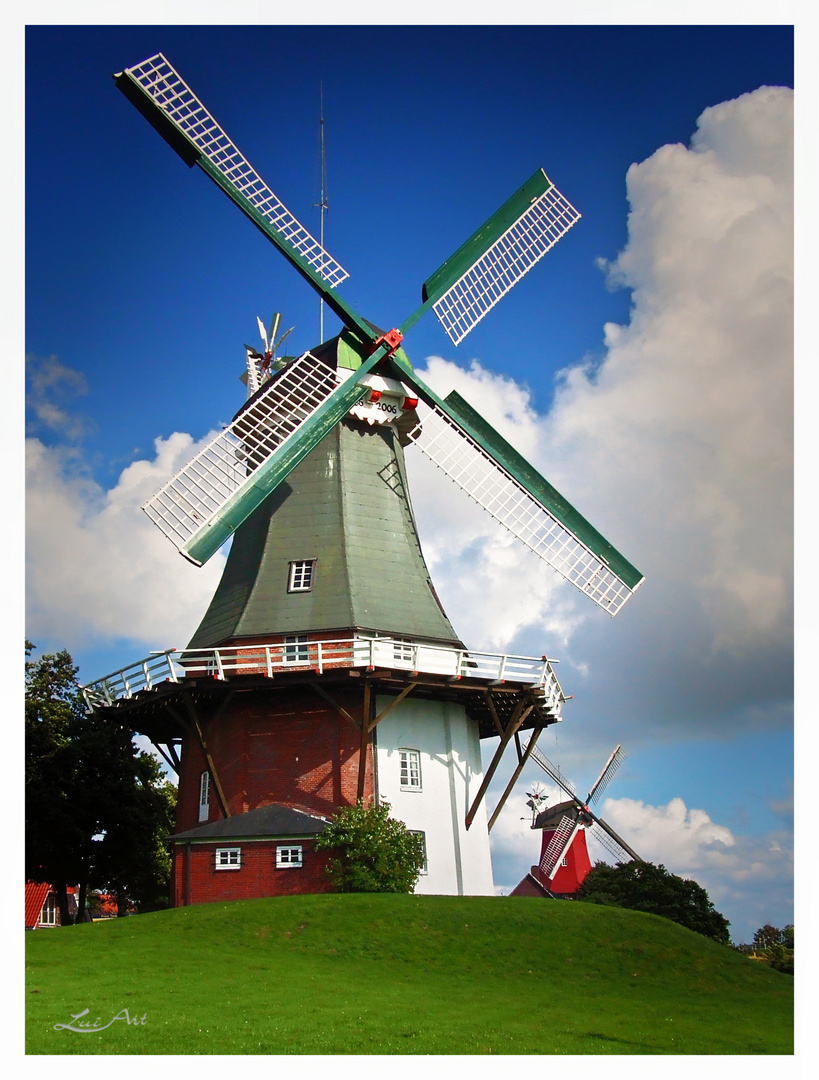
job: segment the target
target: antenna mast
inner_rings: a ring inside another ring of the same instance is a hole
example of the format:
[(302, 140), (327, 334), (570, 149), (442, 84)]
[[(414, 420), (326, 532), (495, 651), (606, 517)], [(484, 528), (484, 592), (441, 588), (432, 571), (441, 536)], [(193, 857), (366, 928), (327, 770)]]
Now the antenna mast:
[[(323, 80), (320, 84), (320, 201), (318, 205), (320, 212), (320, 244), (323, 250), (324, 244), (324, 225), (325, 213), (329, 206), (326, 193), (326, 162), (323, 103)], [(324, 336), (324, 300), (320, 297), (320, 326), (319, 341), (323, 344)]]

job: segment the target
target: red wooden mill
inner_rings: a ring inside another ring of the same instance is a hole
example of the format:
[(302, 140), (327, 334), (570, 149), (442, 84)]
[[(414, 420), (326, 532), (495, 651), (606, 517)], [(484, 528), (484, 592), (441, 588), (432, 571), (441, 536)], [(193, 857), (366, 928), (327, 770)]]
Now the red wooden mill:
[(528, 805), (533, 811), (532, 829), (542, 830), (541, 853), (539, 862), (517, 886), (511, 895), (533, 895), (571, 897), (577, 893), (591, 868), (586, 839), (587, 829), (620, 862), (640, 859), (631, 847), (601, 818), (590, 809), (590, 805), (600, 797), (625, 757), (618, 743), (584, 801), (578, 799), (571, 784), (551, 762), (534, 748), (530, 756), (570, 798), (547, 809), (545, 796), (539, 790), (529, 793)]
[[(549, 658), (493, 655), (471, 650), (459, 639), (437, 598), (422, 554), (407, 484), (403, 450), (414, 446), (527, 547), (613, 616), (642, 582), (642, 575), (455, 392), (442, 400), (419, 379), (402, 347), (403, 336), (431, 306), (456, 345), (580, 217), (540, 170), (423, 284), (421, 306), (397, 328), (383, 332), (353, 311), (337, 290), (348, 274), (283, 206), (164, 57), (159, 54), (115, 76), (118, 87), (190, 166), (198, 165), (307, 280), (343, 326), (340, 333), (298, 357), (277, 357), (279, 317), (262, 334), (264, 352), (247, 347), (247, 400), (230, 423), (144, 506), (146, 513), (186, 558), (200, 566), (232, 536), (223, 578), (188, 647), (157, 654), (85, 687), (88, 704), (149, 737), (179, 776), (179, 811), (175, 838), (174, 904), (326, 889), (314, 842), (337, 807), (360, 800), (388, 800), (394, 814), (420, 835), (427, 855), (418, 892), (491, 895), (493, 888), (488, 833), (544, 727), (559, 720), (564, 697)], [(511, 781), (487, 822), (485, 796), (505, 749), (514, 739), (518, 755)], [(497, 737), (498, 747), (484, 770), (480, 742)], [(532, 732), (525, 753), (518, 740), (523, 730)]]

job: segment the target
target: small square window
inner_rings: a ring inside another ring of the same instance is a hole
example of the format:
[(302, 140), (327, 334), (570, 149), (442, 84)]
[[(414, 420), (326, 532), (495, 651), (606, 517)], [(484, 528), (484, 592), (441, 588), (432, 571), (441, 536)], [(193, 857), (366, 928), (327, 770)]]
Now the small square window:
[(277, 869), (292, 868), (301, 868), (303, 864), (302, 849), (301, 845), (293, 846), (280, 846), (276, 848), (276, 865)]
[(224, 848), (216, 849), (215, 856), (215, 870), (235, 869), (239, 869), (241, 865), (241, 849), (237, 847), (233, 848)]
[(400, 775), (400, 786), (402, 790), (421, 791), (421, 786), (420, 754), (417, 750), (403, 749), (399, 751)]
[(420, 874), (426, 874), (428, 870), (427, 861), (427, 854), (425, 832), (420, 830), (408, 830), (417, 840), (423, 856), (423, 864), (420, 870)]
[(288, 592), (307, 592), (311, 591), (313, 583), (315, 563), (316, 559), (308, 560), (292, 561), (289, 565)]
[(210, 779), (208, 771), (203, 771), (200, 776), (199, 813), (199, 821), (204, 822), (208, 820), (209, 812), (209, 793)]
[(395, 663), (411, 665), (413, 660), (413, 647), (411, 644), (398, 641), (393, 641), (393, 659)]
[(563, 857), (561, 861), (561, 866), (563, 867), (567, 867), (568, 863), (566, 857)]
[(305, 636), (285, 636), (285, 640), (284, 659), (285, 663), (307, 663), (309, 660), (309, 639)]

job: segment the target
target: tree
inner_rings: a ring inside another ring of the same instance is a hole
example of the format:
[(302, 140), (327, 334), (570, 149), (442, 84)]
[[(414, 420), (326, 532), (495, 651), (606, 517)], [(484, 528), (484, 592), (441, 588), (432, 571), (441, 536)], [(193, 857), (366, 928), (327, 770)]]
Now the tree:
[(795, 948), (794, 943), (794, 924), (788, 924), (781, 930), (767, 923), (754, 933), (754, 944), (764, 955), (770, 967), (783, 973), (794, 975)]
[(763, 951), (773, 944), (780, 944), (783, 940), (783, 931), (770, 924), (766, 924), (755, 932), (753, 941), (754, 945)]
[(82, 920), (87, 889), (92, 886), (113, 891), (124, 901), (126, 894), (149, 907), (160, 905), (168, 886), (171, 859), (162, 842), (173, 827), (174, 789), (165, 783), (153, 757), (135, 749), (131, 732), (97, 714), (87, 714), (76, 680), (77, 670), (67, 650), (30, 661), (34, 646), (26, 641), (25, 734), (26, 832), (25, 867), (26, 879), (49, 883), (56, 889), (63, 926), (70, 923), (66, 886), (79, 883), (77, 920)]
[(316, 850), (334, 852), (327, 865), (327, 874), (340, 892), (383, 892), (412, 893), (424, 863), (424, 856), (418, 836), (407, 829), (404, 823), (389, 817), (389, 803), (366, 807), (360, 799), (355, 806), (341, 808), (316, 842)]
[(593, 903), (610, 904), (660, 915), (721, 943), (729, 944), (729, 923), (714, 907), (705, 890), (695, 882), (670, 873), (663, 865), (635, 860), (627, 863), (617, 863), (615, 868), (600, 862), (589, 872), (578, 893), (578, 899)]

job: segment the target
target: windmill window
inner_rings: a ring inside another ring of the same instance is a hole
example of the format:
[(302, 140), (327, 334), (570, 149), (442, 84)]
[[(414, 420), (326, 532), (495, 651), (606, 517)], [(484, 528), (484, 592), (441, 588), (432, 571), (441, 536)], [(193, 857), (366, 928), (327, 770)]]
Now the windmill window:
[(285, 639), (284, 659), (286, 663), (305, 663), (309, 661), (309, 648), (308, 643), (309, 639), (305, 636), (287, 636)]
[(561, 866), (563, 867), (567, 867), (568, 863), (567, 861), (567, 857), (563, 857), (561, 861)]
[(312, 590), (315, 565), (316, 559), (308, 560), (292, 561), (289, 565), (288, 592), (308, 592)]
[(208, 820), (209, 812), (209, 795), (210, 779), (208, 771), (203, 771), (200, 776), (199, 811), (199, 821), (203, 822)]
[(301, 868), (303, 864), (302, 845), (296, 845), (294, 846), (280, 846), (276, 848), (276, 865), (277, 869), (293, 868)]
[(57, 917), (58, 908), (57, 899), (55, 895), (51, 892), (43, 905), (39, 921), (41, 925), (56, 926), (58, 922)]
[(421, 780), (420, 755), (417, 750), (403, 749), (399, 751), (400, 777), (400, 789), (406, 791), (420, 791), (422, 787)]
[(426, 874), (428, 870), (427, 861), (427, 853), (425, 832), (420, 830), (408, 830), (412, 835), (416, 837), (423, 857), (423, 864), (420, 870), (420, 874)]
[(238, 870), (241, 866), (241, 849), (237, 847), (229, 848), (217, 848), (215, 854), (215, 870)]

